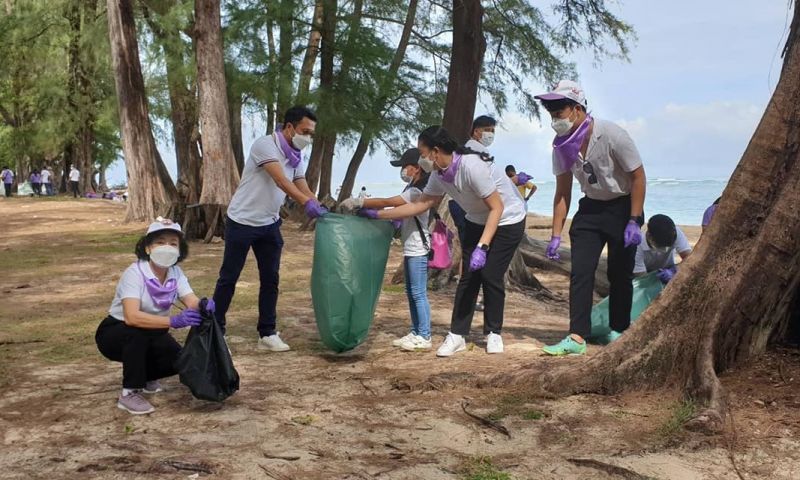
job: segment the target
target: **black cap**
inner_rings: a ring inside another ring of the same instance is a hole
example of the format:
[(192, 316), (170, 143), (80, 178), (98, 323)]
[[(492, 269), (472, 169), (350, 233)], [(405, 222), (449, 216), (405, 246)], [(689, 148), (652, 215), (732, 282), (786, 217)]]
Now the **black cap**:
[(390, 161), (390, 164), (395, 167), (403, 167), (409, 165), (417, 165), (420, 157), (420, 151), (416, 148), (410, 148), (404, 152), (399, 160)]

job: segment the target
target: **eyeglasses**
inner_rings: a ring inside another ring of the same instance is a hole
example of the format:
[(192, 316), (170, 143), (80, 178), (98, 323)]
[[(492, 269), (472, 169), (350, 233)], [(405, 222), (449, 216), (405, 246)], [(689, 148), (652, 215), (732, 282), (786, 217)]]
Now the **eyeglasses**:
[(588, 175), (588, 184), (597, 184), (598, 180), (593, 168), (592, 164), (588, 162), (584, 162), (582, 166), (582, 171)]

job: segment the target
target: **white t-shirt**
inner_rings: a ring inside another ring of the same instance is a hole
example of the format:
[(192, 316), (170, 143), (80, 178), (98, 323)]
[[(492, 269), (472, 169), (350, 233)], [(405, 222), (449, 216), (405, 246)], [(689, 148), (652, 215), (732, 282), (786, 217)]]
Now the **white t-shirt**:
[(441, 196), (448, 194), (465, 210), (467, 221), (485, 226), (489, 210), (484, 200), (494, 192), (498, 192), (503, 202), (504, 208), (499, 225), (504, 226), (518, 223), (524, 219), (526, 215), (525, 204), (516, 188), (508, 177), (498, 168), (494, 162), (485, 162), (477, 155), (463, 155), (454, 183), (447, 183), (442, 181), (438, 173), (432, 173), (425, 189), (424, 193), (431, 196)]
[(303, 161), (295, 168), (290, 167), (286, 156), (280, 146), (280, 142), (277, 136), (282, 134), (277, 132), (258, 138), (251, 147), (249, 155), (243, 169), (241, 179), (237, 189), (228, 207), (227, 216), (237, 223), (250, 226), (266, 226), (278, 222), (280, 209), (286, 198), (285, 192), (281, 190), (270, 175), (262, 166), (271, 162), (278, 162), (282, 165), (285, 176), (292, 181), (304, 178), (305, 165)]
[[(574, 177), (578, 179), (583, 193), (588, 197), (595, 200), (608, 201), (631, 193), (631, 172), (642, 166), (641, 158), (633, 141), (626, 131), (614, 123), (594, 118), (593, 130), (587, 148), (586, 157), (578, 159), (571, 168)], [(553, 168), (553, 173), (557, 176), (565, 173), (554, 154), (552, 158)], [(590, 174), (583, 171), (586, 163), (591, 164), (591, 168), (597, 179), (596, 183), (589, 183)]]
[(50, 183), (50, 175), (51, 175), (49, 171), (45, 169), (44, 169), (42, 170), (41, 171), (41, 183), (45, 184)]
[[(124, 321), (124, 316), (122, 300), (128, 298), (140, 299), (140, 311), (150, 314), (165, 316), (169, 315), (170, 309), (161, 310), (156, 307), (146, 289), (144, 277), (149, 278), (155, 278), (148, 261), (137, 261), (130, 265), (123, 273), (117, 285), (115, 295), (108, 313), (117, 320)], [(177, 297), (182, 298), (193, 293), (186, 276), (178, 266), (168, 268), (167, 279), (173, 278), (177, 280)]]
[(80, 171), (74, 168), (70, 171), (69, 176), (69, 180), (72, 181), (79, 181), (80, 175)]
[[(401, 229), (401, 238), (403, 242), (403, 252), (404, 256), (422, 256), (427, 255), (428, 250), (422, 240), (419, 229), (414, 217), (404, 218)], [(422, 196), (422, 191), (415, 187), (411, 186), (402, 192), (400, 196), (408, 203), (412, 203), (417, 200)], [(430, 245), (430, 234), (428, 230), (429, 216), (429, 211), (416, 216), (419, 221), (423, 233), (426, 237), (429, 247)]]
[(484, 153), (482, 152), (489, 153), (487, 147), (478, 141), (474, 139), (470, 138), (465, 144), (465, 147), (467, 147), (474, 151)]
[(676, 241), (667, 251), (661, 252), (651, 248), (646, 239), (638, 245), (635, 257), (634, 274), (640, 274), (652, 272), (665, 268), (671, 267), (675, 265), (675, 253), (687, 253), (692, 251), (687, 238), (680, 228), (676, 226)]

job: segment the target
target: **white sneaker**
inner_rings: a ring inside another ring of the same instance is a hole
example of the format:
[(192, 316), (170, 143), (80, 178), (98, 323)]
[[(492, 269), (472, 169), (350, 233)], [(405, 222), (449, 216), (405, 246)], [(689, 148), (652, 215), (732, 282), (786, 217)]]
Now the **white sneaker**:
[(487, 354), (503, 353), (504, 349), (503, 341), (501, 335), (493, 333), (491, 333), (486, 337), (487, 345), (486, 350)]
[(437, 351), (437, 357), (448, 357), (458, 352), (466, 350), (466, 344), (463, 336), (451, 333), (450, 331), (442, 344)]
[(280, 338), (279, 333), (275, 333), (275, 334), (268, 336), (261, 337), (258, 343), (259, 348), (268, 350), (274, 352), (278, 352), (289, 351), (290, 347)]
[(399, 345), (401, 349), (408, 351), (425, 350), (429, 350), (432, 348), (432, 344), (431, 340), (430, 340), (418, 335), (414, 335), (409, 338), (400, 345)]
[(412, 332), (409, 333), (403, 337), (396, 339), (392, 341), (392, 346), (396, 347), (400, 347), (405, 343), (409, 341), (415, 337), (416, 335)]

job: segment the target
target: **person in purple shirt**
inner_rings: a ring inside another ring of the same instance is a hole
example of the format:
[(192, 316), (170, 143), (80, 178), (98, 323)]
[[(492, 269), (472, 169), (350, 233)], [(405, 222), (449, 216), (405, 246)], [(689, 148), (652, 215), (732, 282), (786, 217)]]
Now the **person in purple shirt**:
[(2, 171), (0, 171), (0, 178), (2, 178), (4, 187), (4, 192), (6, 197), (10, 197), (11, 195), (12, 186), (14, 181), (14, 174), (7, 166), (3, 166)]
[(32, 188), (34, 192), (37, 196), (41, 196), (41, 177), (39, 171), (34, 169), (31, 173), (29, 179)]
[(707, 208), (704, 213), (701, 225), (702, 227), (702, 232), (705, 232), (711, 221), (718, 207), (721, 197), (719, 197), (714, 201), (712, 205)]

